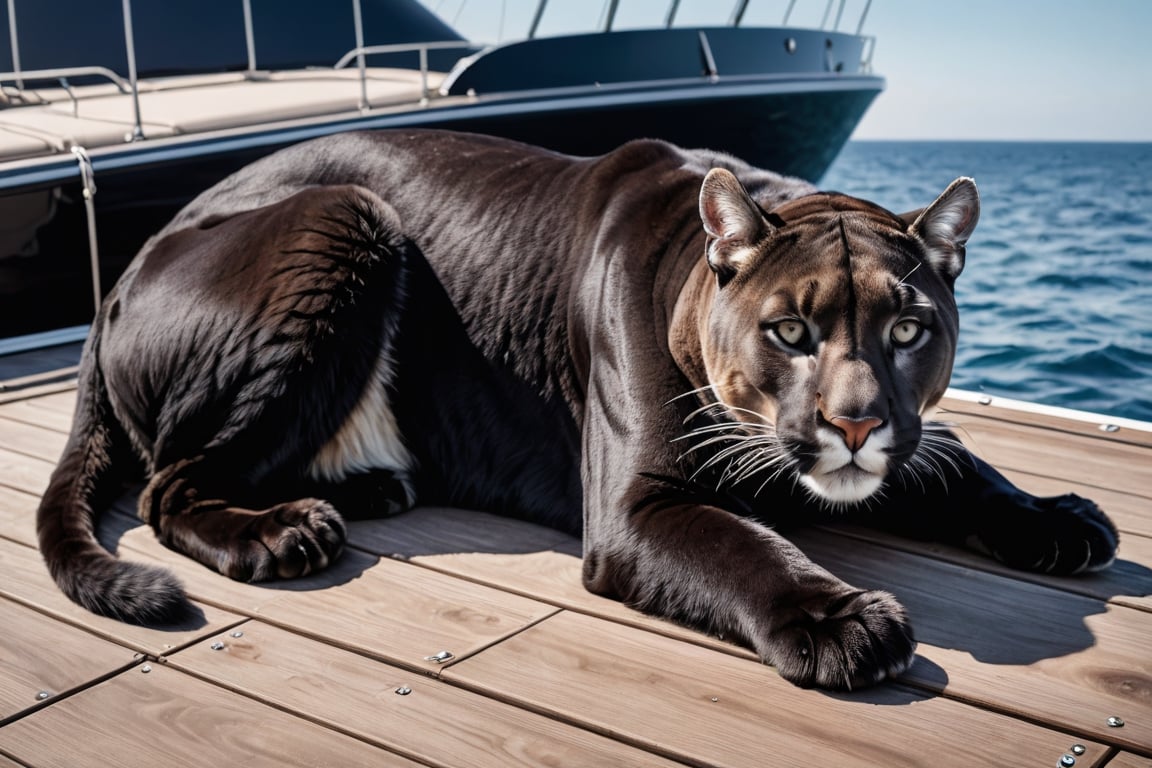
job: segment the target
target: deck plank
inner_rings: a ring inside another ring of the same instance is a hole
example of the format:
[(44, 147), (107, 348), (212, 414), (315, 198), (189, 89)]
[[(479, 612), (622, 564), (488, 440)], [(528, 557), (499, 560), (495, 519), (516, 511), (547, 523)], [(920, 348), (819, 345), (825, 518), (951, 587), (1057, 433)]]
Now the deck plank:
[(5, 486), (0, 480), (0, 537), (21, 543), (33, 547), (37, 546), (35, 516), (41, 498), (37, 495)]
[[(130, 670), (71, 696), (52, 699), (0, 730), (0, 753), (34, 765), (76, 764), (77, 755), (130, 754), (142, 764), (234, 764), (250, 751), (228, 724), (232, 719), (258, 729), (269, 715), (296, 739), (336, 740), (338, 764), (377, 764), (389, 754), (283, 712), (284, 708), (435, 765), (451, 765), (436, 712), (451, 712), (459, 745), (475, 744), (479, 764), (559, 756), (561, 764), (580, 764), (582, 739), (619, 757), (598, 759), (604, 765), (657, 760), (650, 752), (703, 765), (768, 764), (798, 754), (809, 764), (1053, 764), (1076, 740), (1090, 747), (1077, 766), (1152, 766), (1152, 657), (1152, 451), (1138, 440), (1092, 432), (1095, 427), (974, 406), (956, 418), (973, 447), (1031, 492), (1048, 495), (1071, 490), (1099, 501), (1122, 529), (1121, 560), (1109, 573), (1077, 580), (1023, 575), (961, 550), (852, 530), (808, 530), (791, 534), (804, 550), (853, 584), (892, 590), (909, 608), (920, 643), (918, 662), (900, 684), (841, 697), (796, 690), (741, 649), (652, 618), (585, 592), (580, 584), (579, 541), (547, 529), (461, 510), (429, 510), (351, 526), (353, 547), (332, 570), (301, 580), (260, 585), (237, 584), (163, 547), (131, 516), (129, 496), (101, 524), (102, 541), (128, 558), (168, 564), (184, 579), (203, 616), (200, 624), (168, 631), (135, 627), (94, 617), (66, 600), (47, 576), (35, 550), (34, 511), (68, 428), (75, 394), (68, 392), (0, 404), (0, 569), (0, 604), (14, 612), (8, 641), (33, 654), (48, 629), (81, 639), (74, 656), (87, 658), (89, 645), (171, 658), (156, 677)], [(179, 724), (181, 711), (193, 720), (214, 707), (229, 734), (209, 750)], [(276, 738), (258, 745), (255, 764), (299, 761), (285, 759)], [(400, 679), (427, 698), (398, 697), (372, 684)], [(443, 648), (460, 654), (456, 663), (440, 668), (422, 658)], [(177, 758), (159, 742), (140, 747), (153, 731), (177, 739)], [(398, 722), (375, 722), (380, 709), (399, 706)], [(1106, 727), (1110, 715), (1125, 717), (1125, 728)], [(226, 654), (207, 650), (216, 637), (226, 643)], [(130, 715), (144, 701), (145, 728)], [(0, 670), (0, 688), (21, 678)], [(80, 686), (117, 671), (105, 666)], [(563, 735), (549, 746), (550, 727)], [(1123, 750), (1110, 760), (1104, 745)], [(243, 621), (243, 640), (230, 634)], [(194, 679), (181, 668), (221, 683)]]
[[(343, 730), (426, 763), (449, 768), (465, 764), (479, 768), (533, 768), (546, 765), (595, 768), (607, 766), (671, 766), (675, 764), (578, 728), (451, 686), (434, 679), (328, 646), (255, 620), (243, 626), (243, 636), (237, 640), (228, 633), (216, 639), (227, 644), (226, 653), (197, 648), (189, 649), (169, 657), (168, 665), (235, 689), (246, 695)], [(403, 686), (411, 690), (406, 696), (394, 693)]]
[(1085, 437), (995, 420), (965, 417), (955, 419), (960, 427), (957, 432), (964, 443), (976, 454), (997, 467), (1067, 480), (1088, 486), (1114, 490), (1152, 500), (1152, 462), (1148, 448), (1118, 442)]
[(0, 572), (4, 573), (4, 579), (0, 580), (0, 595), (35, 609), (58, 620), (84, 629), (91, 633), (142, 653), (158, 656), (218, 632), (241, 621), (244, 617), (212, 606), (199, 604), (193, 606), (192, 616), (180, 623), (168, 626), (148, 627), (130, 624), (95, 615), (75, 604), (65, 597), (48, 574), (38, 551), (0, 539)]
[(41, 395), (27, 400), (30, 406), (37, 409), (44, 409), (59, 414), (63, 414), (72, 417), (77, 399), (77, 390), (73, 388), (69, 390)]
[[(1152, 681), (1152, 663), (1140, 634), (1152, 635), (1152, 614), (1108, 606), (1103, 595), (1098, 599), (1073, 594), (1019, 579), (1016, 572), (1004, 569), (988, 571), (927, 559), (914, 552), (927, 546), (908, 541), (908, 553), (854, 540), (834, 531), (795, 531), (791, 538), (821, 563), (855, 585), (892, 590), (909, 607), (925, 658), (948, 671), (941, 678), (914, 674), (907, 679), (918, 684), (1052, 722), (1057, 727), (1102, 738), (1118, 736), (1096, 716), (1100, 711), (1138, 711)], [(410, 542), (407, 553), (416, 562), (593, 615), (708, 645), (702, 636), (641, 615), (614, 602), (587, 594), (580, 585), (580, 561), (574, 556), (554, 551), (520, 553), (460, 552), (422, 555)], [(1145, 600), (1152, 591), (1152, 570), (1135, 562), (1127, 580), (1117, 579), (1112, 587), (1134, 593), (1132, 600)], [(388, 546), (387, 521), (382, 521), (360, 535), (377, 546)], [(1140, 726), (1125, 733), (1133, 739), (1152, 738), (1152, 722), (1145, 734)], [(988, 559), (972, 556), (971, 565), (991, 567)], [(444, 521), (433, 516), (432, 532), (444, 530)], [(1083, 579), (1063, 579), (1077, 585)], [(1106, 593), (1106, 581), (1096, 587)]]
[[(84, 631), (44, 615), (10, 600), (0, 598), (0, 625), (6, 628), (0, 635), (0, 723), (51, 703), (53, 699), (39, 700), (38, 693), (44, 691), (56, 697), (82, 687), (135, 664), (136, 655), (132, 650), (100, 639)], [(15, 634), (10, 629), (19, 627), (19, 633)]]
[(633, 610), (616, 601), (592, 594), (584, 588), (581, 579), (581, 543), (579, 539), (541, 527), (475, 511), (420, 508), (388, 519), (351, 523), (350, 528), (352, 541), (357, 547), (381, 556), (402, 556), (422, 566), (568, 609), (595, 615), (752, 658), (750, 651)]
[(46, 490), (55, 463), (23, 454), (0, 447), (0, 483), (14, 489), (39, 496)]
[(216, 768), (234, 765), (278, 767), (288, 765), (343, 766), (417, 766), (403, 757), (243, 697), (153, 662), (149, 674), (133, 669), (0, 729), (0, 750), (35, 768), (102, 768), (112, 764), (126, 768), (151, 768), (169, 766)]
[[(1089, 486), (1062, 478), (1006, 470), (1002, 473), (1019, 487), (1032, 494), (1043, 497), (1073, 493), (1093, 501), (1108, 514), (1120, 531), (1134, 533), (1144, 536), (1152, 536), (1152, 515), (1147, 514), (1150, 504), (1147, 498), (1110, 489)], [(1152, 450), (1146, 459), (1152, 462)]]
[(3, 436), (3, 445), (7, 449), (55, 463), (61, 456), (67, 437), (59, 432), (23, 422), (7, 419), (0, 415), (0, 432)]
[(908, 539), (871, 529), (853, 526), (837, 526), (826, 531), (873, 542), (914, 555), (929, 556), (972, 569), (985, 571), (1121, 605), (1152, 612), (1152, 570), (1143, 563), (1152, 563), (1152, 538), (1135, 535), (1122, 535), (1116, 562), (1105, 571), (1072, 577), (1062, 577), (1041, 573), (1025, 572), (1010, 568), (979, 553), (949, 545)]
[(31, 398), (0, 404), (0, 414), (6, 418), (54, 430), (67, 434), (70, 430), (73, 416), (71, 411), (67, 412), (35, 406), (37, 398)]
[(435, 673), (442, 667), (424, 658), (445, 649), (461, 659), (555, 612), (555, 606), (438, 573), (428, 569), (354, 550), (346, 552), (335, 564), (319, 574), (292, 580), (249, 585), (228, 579), (160, 545), (149, 530), (141, 526), (128, 532), (121, 541), (125, 552), (171, 568), (183, 580), (191, 596), (207, 603), (262, 619), (409, 668)]
[[(799, 689), (781, 680), (773, 671), (752, 661), (716, 653), (624, 625), (608, 624), (583, 615), (562, 612), (497, 647), (444, 671), (447, 679), (613, 735), (695, 764), (741, 767), (776, 764), (796, 759), (807, 765), (864, 766), (940, 766), (940, 755), (965, 755), (985, 766), (1052, 765), (1074, 740), (1069, 735), (963, 705), (957, 702), (889, 685), (846, 697)], [(1087, 741), (1086, 762), (1103, 754), (1103, 746)]]
[[(803, 531), (792, 536), (803, 551), (832, 572), (856, 586), (889, 590), (907, 607), (920, 645), (919, 654), (932, 664), (915, 666), (904, 678), (916, 684), (1013, 713), (1138, 752), (1152, 749), (1152, 718), (1147, 717), (1152, 690), (1152, 660), (1148, 640), (1152, 635), (1152, 614), (1002, 576), (892, 550), (861, 541), (847, 547), (818, 531)], [(1130, 721), (1126, 728), (1108, 728), (1106, 718), (1115, 714)]]
[(1086, 437), (1127, 443), (1152, 448), (1152, 429), (1121, 428), (1114, 432), (1106, 432), (1101, 429), (1101, 425), (1114, 424), (1115, 419), (1103, 414), (1080, 414), (1081, 418), (1070, 418), (1061, 415), (1020, 410), (1009, 405), (1002, 406), (996, 403), (996, 398), (988, 405), (947, 396), (941, 402), (937, 419), (943, 421), (958, 420), (962, 415), (984, 419), (990, 419), (1014, 424), (1033, 426)]
[(262, 608), (260, 618), (288, 626), (334, 643), (408, 668), (437, 673), (442, 666), (425, 658), (446, 650), (460, 660), (520, 631), (557, 611), (553, 606), (399, 562), (380, 559), (360, 577), (321, 592), (288, 594)]

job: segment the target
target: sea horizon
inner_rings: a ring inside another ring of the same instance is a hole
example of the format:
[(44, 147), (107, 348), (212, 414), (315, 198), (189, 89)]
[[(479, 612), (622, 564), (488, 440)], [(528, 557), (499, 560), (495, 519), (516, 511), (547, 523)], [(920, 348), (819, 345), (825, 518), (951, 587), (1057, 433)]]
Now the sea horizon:
[(918, 144), (931, 143), (966, 144), (1065, 144), (1088, 145), (1152, 145), (1152, 139), (1099, 139), (1077, 138), (1057, 139), (1045, 138), (1035, 139), (1013, 138), (880, 138), (872, 137), (856, 138), (849, 138), (849, 143), (914, 143)]

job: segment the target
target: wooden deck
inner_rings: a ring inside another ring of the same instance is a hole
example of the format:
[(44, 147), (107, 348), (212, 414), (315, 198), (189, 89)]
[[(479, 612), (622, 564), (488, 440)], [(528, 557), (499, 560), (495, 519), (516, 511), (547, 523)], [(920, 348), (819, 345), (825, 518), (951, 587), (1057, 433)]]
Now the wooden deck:
[[(1107, 574), (1071, 580), (1019, 574), (954, 549), (905, 541), (858, 530), (811, 530), (794, 537), (812, 557), (859, 586), (889, 589), (908, 606), (920, 642), (917, 663), (897, 682), (848, 696), (796, 689), (743, 650), (651, 618), (586, 593), (579, 584), (579, 542), (556, 532), (476, 513), (426, 508), (390, 520), (352, 525), (352, 549), (327, 573), (295, 582), (249, 585), (232, 582), (162, 548), (133, 516), (130, 496), (103, 520), (102, 538), (125, 558), (166, 563), (182, 576), (201, 613), (185, 626), (143, 629), (92, 616), (69, 602), (53, 586), (34, 547), (34, 509), (66, 437), (75, 392), (50, 379), (0, 397), (0, 477), (0, 766), (80, 766), (560, 766), (1054, 766), (1078, 744), (1075, 766), (1152, 767), (1152, 433), (1126, 427), (1110, 434), (1094, 425), (958, 401), (948, 403), (968, 442), (1025, 487), (1044, 494), (1071, 490), (1098, 499), (1123, 531), (1120, 559)], [(446, 662), (428, 659), (443, 650), (452, 654)]]

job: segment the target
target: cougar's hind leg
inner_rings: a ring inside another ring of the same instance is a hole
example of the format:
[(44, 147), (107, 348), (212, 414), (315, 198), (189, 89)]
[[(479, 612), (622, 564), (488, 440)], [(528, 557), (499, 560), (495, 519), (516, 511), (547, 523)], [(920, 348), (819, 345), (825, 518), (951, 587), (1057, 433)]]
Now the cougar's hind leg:
[(308, 493), (367, 471), (404, 472), (408, 462), (388, 408), (389, 358), (402, 304), (407, 247), (391, 209), (371, 193), (357, 187), (324, 187), (307, 190), (272, 206), (236, 216), (203, 229), (201, 246), (219, 261), (221, 248), (236, 259), (212, 285), (214, 295), (227, 296), (233, 325), (217, 353), (218, 363), (187, 390), (212, 389), (214, 398), (177, 397), (160, 416), (153, 477), (140, 497), (139, 514), (153, 526), (162, 542), (231, 577), (246, 580), (303, 575), (325, 567), (339, 554), (347, 538), (344, 523), (331, 501)]
[(267, 504), (267, 498), (249, 488), (231, 486), (221, 479), (229, 473), (228, 462), (210, 453), (173, 463), (155, 474), (141, 496), (139, 513), (153, 525), (161, 542), (232, 578), (245, 581), (297, 577), (324, 568), (339, 555), (347, 538), (342, 518), (328, 501), (314, 498), (303, 498)]

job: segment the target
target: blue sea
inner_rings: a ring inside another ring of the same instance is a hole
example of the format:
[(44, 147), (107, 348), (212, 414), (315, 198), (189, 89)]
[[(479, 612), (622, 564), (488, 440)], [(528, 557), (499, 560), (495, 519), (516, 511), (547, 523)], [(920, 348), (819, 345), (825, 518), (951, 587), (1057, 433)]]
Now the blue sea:
[(973, 176), (981, 193), (981, 220), (968, 244), (966, 267), (956, 286), (961, 315), (961, 336), (952, 386), (988, 394), (1137, 419), (1152, 421), (1152, 144), (1093, 143), (855, 141), (848, 144), (819, 186), (868, 199), (898, 213), (929, 205), (956, 176)]

